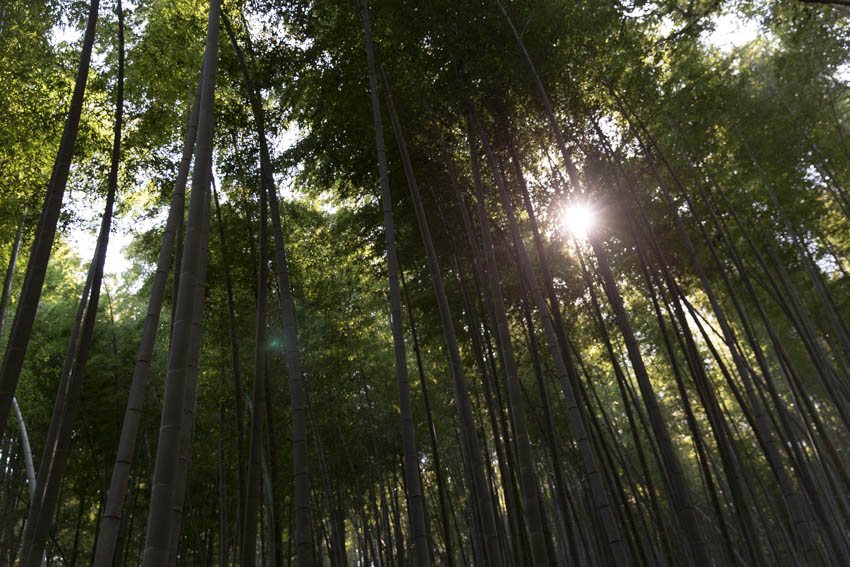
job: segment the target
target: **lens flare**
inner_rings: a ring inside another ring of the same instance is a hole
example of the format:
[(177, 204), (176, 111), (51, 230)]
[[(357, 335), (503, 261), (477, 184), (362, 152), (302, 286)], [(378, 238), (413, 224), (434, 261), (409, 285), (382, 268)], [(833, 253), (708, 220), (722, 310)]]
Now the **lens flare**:
[(583, 240), (587, 238), (589, 233), (594, 227), (596, 223), (596, 216), (594, 211), (587, 203), (573, 203), (563, 207), (561, 215), (561, 225), (563, 230), (576, 238)]

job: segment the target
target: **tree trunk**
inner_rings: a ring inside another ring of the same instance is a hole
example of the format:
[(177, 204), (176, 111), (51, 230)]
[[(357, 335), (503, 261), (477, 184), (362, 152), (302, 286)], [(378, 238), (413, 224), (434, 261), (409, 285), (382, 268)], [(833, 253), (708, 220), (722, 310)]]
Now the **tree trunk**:
[[(528, 283), (542, 323), (556, 371), (564, 393), (584, 466), (592, 491), (593, 500), (602, 518), (610, 548), (618, 564), (626, 564), (629, 560), (623, 539), (603, 482), (602, 471), (598, 468), (597, 459), (594, 453), (593, 441), (590, 437), (574, 384), (578, 384), (578, 377), (573, 362), (563, 357), (547, 307), (533, 271), (504, 182), (488, 142), (475, 117), (469, 117), (478, 127), (482, 144), (501, 197), (503, 208), (507, 214), (515, 250), (520, 260), (520, 272)], [(486, 226), (488, 218), (484, 209), (484, 197), (479, 175), (476, 181), (482, 226)], [(473, 125), (469, 124), (470, 136)], [(473, 173), (478, 168), (473, 165)]]
[(323, 495), (326, 508), (327, 506), (330, 527), (329, 531), (331, 563), (336, 566), (344, 567), (347, 563), (345, 552), (345, 536), (344, 531), (336, 520), (337, 511), (335, 507), (334, 491), (327, 466), (323, 444), (320, 436), (313, 420), (312, 408), (308, 401), (309, 412), (314, 444), (317, 454), (322, 481)]
[[(267, 432), (266, 437), (268, 461), (267, 465), (270, 483), (269, 495), (272, 543), (274, 553), (272, 557), (271, 567), (283, 567), (283, 551), (282, 520), (280, 516), (280, 506), (278, 506), (278, 494), (277, 490), (279, 485), (278, 460), (276, 430), (274, 424), (274, 412), (275, 402), (269, 380), (265, 378), (266, 424)], [(344, 534), (341, 543), (343, 558), (344, 556)], [(266, 357), (266, 368), (268, 369), (268, 361)], [(266, 376), (268, 376), (268, 370), (266, 370)]]
[(241, 566), (246, 567), (253, 567), (256, 557), (257, 517), (260, 501), (262, 477), (263, 427), (266, 419), (265, 380), (266, 309), (267, 297), (267, 250), (268, 246), (267, 223), (267, 200), (265, 191), (261, 190), (260, 207), (259, 255), (254, 366), (254, 378), (251, 426), (245, 508), (242, 531)]
[[(193, 106), (187, 114), (188, 118), (184, 137), (183, 152), (171, 198), (168, 218), (164, 230), (155, 273), (132, 378), (115, 461), (112, 473), (103, 520), (100, 528), (94, 560), (95, 567), (111, 565), (120, 530), (130, 473), (141, 421), (141, 416), (155, 343), (175, 240), (185, 207), (185, 191), (197, 130), (201, 87), (199, 83)], [(175, 279), (179, 278), (175, 271)]]
[(185, 387), (195, 353), (191, 352), (193, 323), (197, 321), (195, 295), (204, 293), (206, 274), (206, 267), (201, 258), (202, 251), (206, 246), (208, 224), (204, 218), (210, 184), (212, 153), (214, 94), (217, 65), (218, 44), (219, 0), (211, 0), (209, 9), (203, 85), (200, 106), (198, 137), (192, 183), (192, 197), (190, 203), (177, 304), (172, 343), (169, 355), (162, 414), (146, 533), (143, 567), (161, 567), (167, 563), (170, 540), (170, 509), (173, 503), (173, 493), (177, 472), (176, 456), (178, 451)]
[[(237, 441), (238, 489), (238, 509), (241, 519), (244, 515), (246, 480), (246, 470), (244, 440), (244, 405), (237, 334), (235, 307), (230, 260), (220, 206), (219, 199), (215, 186), (213, 186), (213, 194), (219, 239), (225, 275), (225, 285), (227, 297), (228, 326), (234, 387), (234, 402), (236, 413)], [(244, 524), (240, 521), (238, 542), (242, 541), (241, 535)]]
[(2, 291), (2, 295), (0, 295), (0, 340), (2, 340), (8, 306), (20, 247), (22, 243), (27, 214), (26, 209), (21, 216), (12, 249), (10, 252), (9, 262), (4, 279)]
[[(205, 294), (203, 288), (195, 297), (195, 305), (190, 346), (190, 352), (195, 353), (191, 359), (184, 392), (183, 409), (178, 446), (177, 465), (173, 491), (173, 500), (171, 510), (171, 531), (169, 547), (168, 567), (176, 567), (182, 522), (184, 515), (184, 505), (188, 489), (188, 473), (194, 430), (194, 418), (196, 407), (202, 320)], [(211, 196), (209, 190), (205, 196), (204, 227), (203, 226), (204, 242), (201, 252), (201, 265), (206, 266), (208, 261), (209, 253), (208, 247), (210, 227)]]
[(21, 444), (25, 466), (27, 485), (30, 502), (34, 502), (36, 489), (36, 477), (33, 463), (31, 447), (25, 422), (17, 400), (13, 398), (13, 407), (19, 427)]
[[(264, 115), (258, 91), (251, 80), (245, 60), (232, 32), (228, 29), (244, 76), (260, 145), (260, 159), (262, 182), (267, 193), (275, 247), (275, 259), (283, 324), (283, 341), (290, 388), (292, 423), (293, 464), (295, 481), (296, 535), (296, 553), (298, 567), (310, 567), (313, 563), (313, 540), (310, 495), (309, 461), (307, 452), (306, 409), (306, 386), (298, 344), (294, 302), (290, 285), (280, 211), (264, 124)], [(225, 26), (229, 29), (229, 22), (225, 17)]]
[(75, 84), (63, 133), (36, 231), (14, 319), (0, 369), (0, 438), (5, 430), (35, 318), (50, 256), (76, 142), (94, 40), (100, 0), (91, 0)]
[(229, 536), (228, 516), (227, 493), (227, 476), (225, 462), (225, 446), (224, 439), (226, 406), (224, 392), (224, 380), (225, 372), (223, 366), (220, 371), (219, 388), (219, 423), (218, 464), (218, 482), (219, 498), (218, 502), (219, 512), (219, 537), (218, 564), (223, 567), (229, 565)]
[(412, 309), (403, 274), (401, 271), (400, 276), (411, 333), (411, 337), (414, 350), (426, 414), (429, 436), (434, 464), (433, 466), (437, 484), (440, 514), (446, 551), (446, 560), (448, 567), (455, 567), (455, 554), (451, 534), (451, 524), (448, 513), (448, 498), (446, 484), (442, 467), (434, 422), (419, 345), (418, 335)]
[(406, 467), (409, 509), (412, 522), (412, 533), (417, 566), (425, 567), (431, 563), (429, 544), (425, 525), (425, 502), (420, 482), (419, 465), (409, 386), (398, 277), (399, 272), (390, 189), (377, 82), (376, 65), (366, 0), (360, 0), (360, 9), (365, 35), (365, 44), (369, 73), (369, 80), (379, 166), (380, 181), (382, 193), (383, 216), (388, 263), (388, 274), (390, 293), (391, 318), (402, 427), (402, 435)]
[(41, 564), (68, 454), (85, 371), (92, 344), (114, 205), (118, 182), (118, 170), (120, 161), (124, 98), (123, 94), (124, 62), (123, 10), (120, 1), (117, 5), (118, 21), (118, 48), (119, 54), (114, 132), (110, 169), (108, 174), (106, 203), (93, 259), (89, 269), (90, 295), (85, 294), (81, 297), (80, 314), (86, 302), (85, 317), (80, 332), (79, 345), (72, 340), (68, 353), (75, 353), (70, 373), (62, 375), (51, 420), (50, 431), (56, 434), (48, 436), (39, 466), (35, 498), (30, 507), (22, 550), (21, 565), (37, 567)]

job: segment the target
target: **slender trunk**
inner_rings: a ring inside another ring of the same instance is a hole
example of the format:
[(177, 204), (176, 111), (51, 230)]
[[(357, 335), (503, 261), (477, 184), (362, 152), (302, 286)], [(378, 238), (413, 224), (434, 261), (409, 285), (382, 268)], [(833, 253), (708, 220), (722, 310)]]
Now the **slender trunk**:
[[(278, 553), (278, 543), (276, 535), (276, 520), (274, 516), (275, 500), (272, 480), (267, 457), (267, 452), (264, 446), (261, 454), (263, 501), (266, 523), (265, 538), (268, 543), (268, 552), (262, 564), (274, 567), (279, 565), (277, 561)], [(267, 380), (263, 381), (267, 384)]]
[[(266, 412), (267, 444), (268, 464), (269, 476), (271, 485), (269, 497), (271, 504), (270, 508), (272, 543), (274, 553), (273, 556), (272, 567), (282, 567), (283, 563), (282, 521), (280, 515), (277, 491), (279, 484), (278, 462), (276, 436), (276, 431), (274, 425), (274, 412), (275, 402), (269, 380), (264, 380), (265, 388)], [(342, 546), (344, 555), (344, 536)], [(265, 375), (268, 376), (268, 369)], [(268, 358), (266, 364), (268, 368)]]
[(229, 565), (229, 553), (228, 535), (229, 529), (227, 518), (227, 478), (225, 462), (225, 448), (224, 437), (226, 409), (224, 391), (224, 378), (225, 372), (223, 366), (220, 371), (219, 390), (219, 432), (218, 455), (218, 479), (219, 499), (218, 503), (219, 511), (219, 543), (218, 564), (223, 567)]
[[(506, 187), (486, 137), (475, 119), (470, 117), (478, 128), (483, 148), (499, 191), (503, 207), (508, 217), (514, 248), (520, 260), (520, 272), (528, 284), (542, 324), (558, 378), (562, 387), (581, 454), (583, 463), (592, 491), (592, 497), (602, 519), (610, 550), (618, 564), (628, 564), (628, 553), (612, 508), (594, 452), (593, 441), (590, 437), (580, 403), (577, 390), (578, 378), (574, 363), (563, 356), (545, 300), (539, 287), (526, 250)], [(476, 181), (482, 226), (487, 226), (488, 218), (485, 208), (485, 203), (478, 167), (474, 165), (473, 170)], [(470, 123), (470, 139), (472, 127)]]
[(85, 509), (85, 499), (82, 495), (78, 495), (77, 517), (72, 548), (68, 565), (71, 567), (76, 567), (77, 555), (78, 555), (80, 534), (82, 525), (83, 514)]
[[(605, 448), (604, 454), (609, 461), (608, 468), (611, 472), (610, 476), (611, 480), (617, 487), (621, 499), (620, 508), (632, 530), (633, 536), (630, 544), (633, 555), (640, 557), (643, 564), (647, 566), (650, 562), (645, 549), (645, 544), (649, 542), (650, 536), (644, 513), (646, 507), (632, 474), (632, 468), (625, 451), (618, 441), (620, 433), (614, 428), (613, 419), (608, 414), (603, 403), (600, 399), (590, 375), (577, 350), (573, 350), (586, 378), (587, 388), (592, 394), (606, 430), (613, 442), (607, 441), (596, 418), (594, 425), (601, 443)], [(633, 498), (636, 505), (639, 522), (646, 539), (641, 538), (632, 508), (629, 504)], [(632, 496), (627, 495), (617, 470), (617, 464), (622, 468), (624, 476)], [(589, 401), (588, 395), (585, 388), (582, 395)], [(653, 556), (653, 563), (657, 563), (657, 557)]]
[(13, 398), (13, 407), (18, 424), (26, 474), (27, 485), (30, 502), (34, 502), (36, 489), (36, 477), (33, 463), (32, 452), (25, 422), (17, 400)]
[(260, 501), (262, 475), (263, 427), (266, 419), (265, 380), (265, 363), (267, 283), (268, 244), (267, 225), (267, 200), (265, 191), (261, 190), (260, 206), (259, 259), (256, 318), (253, 397), (245, 508), (242, 532), (241, 565), (245, 567), (253, 567), (256, 557), (257, 517)]
[(293, 453), (293, 463), (295, 471), (296, 519), (296, 551), (299, 567), (309, 567), (312, 563), (312, 524), (309, 500), (310, 496), (309, 463), (307, 451), (307, 439), (305, 410), (306, 404), (306, 387), (298, 345), (294, 303), (290, 285), (278, 202), (276, 190), (270, 179), (271, 173), (267, 146), (261, 141), (261, 155), (265, 155), (267, 177), (265, 185), (268, 194), (275, 246), (275, 263), (279, 284), (281, 309), (283, 316), (283, 338), (290, 388), (292, 419)]
[(428, 430), (434, 464), (433, 467), (437, 483), (440, 514), (446, 551), (446, 560), (448, 567), (455, 567), (455, 553), (451, 535), (451, 524), (449, 520), (447, 509), (448, 494), (440, 457), (430, 400), (419, 345), (418, 334), (410, 300), (407, 290), (403, 273), (400, 272), (401, 281), (411, 334), (426, 414)]
[[(104, 497), (105, 493), (105, 485), (99, 492), (97, 496), (97, 511), (95, 516), (95, 520), (93, 532), (95, 535), (93, 539), (89, 555), (93, 558), (97, 543), (97, 538), (96, 534), (99, 533), (99, 529), (102, 518), (105, 501)], [(106, 478), (106, 461), (104, 458), (102, 468), (103, 480), (105, 484)], [(118, 559), (117, 563), (120, 561), (121, 557), (119, 548)]]
[(390, 290), (391, 318), (402, 427), (402, 435), (406, 467), (409, 509), (411, 517), (415, 556), (415, 564), (421, 567), (429, 565), (431, 561), (429, 545), (425, 524), (425, 502), (420, 481), (418, 456), (410, 395), (398, 278), (399, 271), (388, 172), (378, 91), (376, 65), (369, 20), (367, 0), (361, 0), (360, 9), (365, 35), (365, 45), (369, 74), (369, 81), (378, 156), (388, 268), (388, 275)]
[(123, 33), (123, 12), (120, 0), (117, 5), (118, 21), (118, 49), (119, 53), (114, 132), (110, 169), (108, 174), (106, 203), (93, 259), (89, 268), (90, 294), (87, 299), (85, 293), (81, 299), (81, 303), (87, 300), (84, 320), (70, 373), (60, 379), (60, 390), (56, 397), (50, 429), (56, 433), (55, 437), (49, 436), (40, 462), (35, 499), (31, 504), (22, 550), (21, 564), (36, 567), (41, 564), (67, 457), (88, 357), (92, 347), (94, 327), (96, 319), (118, 181), (118, 173), (121, 151), (121, 137), (123, 121), (124, 38)]
[(392, 483), (388, 474), (387, 477), (387, 484), (390, 492), (389, 497), (389, 503), (393, 518), (394, 535), (396, 548), (396, 558), (399, 566), (406, 565), (405, 551), (406, 547), (402, 527), (402, 521), (400, 511), (398, 495), (398, 479), (393, 468), (392, 470)]
[(3, 330), (5, 323), (8, 306), (20, 247), (22, 243), (27, 214), (26, 209), (21, 216), (13, 245), (10, 253), (9, 262), (4, 279), (2, 291), (2, 295), (0, 295), (0, 340), (2, 340)]
[(275, 245), (275, 261), (283, 322), (283, 341), (288, 374), (291, 400), (293, 460), (295, 483), (296, 533), (296, 554), (298, 567), (310, 567), (313, 563), (313, 541), (310, 496), (309, 462), (307, 450), (306, 386), (298, 344), (295, 308), (289, 278), (280, 211), (268, 144), (265, 132), (264, 114), (258, 90), (253, 84), (245, 61), (228, 21), (225, 17), (225, 24), (235, 49), (245, 80), (260, 145), (260, 159), (262, 182), (267, 195)]
[(188, 117), (182, 155), (173, 192), (171, 198), (168, 218), (166, 222), (142, 332), (122, 426), (116, 458), (111, 477), (108, 495), (95, 553), (94, 566), (101, 567), (111, 565), (120, 530), (130, 473), (141, 421), (141, 416), (155, 343), (176, 235), (185, 207), (185, 189), (196, 136), (201, 88), (199, 83), (194, 103)]
[(61, 141), (51, 175), (31, 251), (14, 319), (0, 369), (0, 437), (5, 430), (35, 319), (58, 222), (78, 132), (96, 27), (100, 0), (91, 0), (75, 84)]
[[(183, 205), (179, 215), (178, 215), (175, 229), (176, 237), (176, 242), (173, 246), (174, 261), (173, 278), (171, 292), (171, 308), (169, 324), (169, 348), (173, 337), (174, 326), (176, 319), (177, 298), (179, 293), (180, 275), (182, 272), (182, 258), (184, 245), (185, 219), (186, 214), (185, 205), (185, 182), (184, 180), (183, 201)], [(190, 111), (195, 113), (199, 107), (201, 89), (203, 78), (203, 70), (202, 68), (196, 95), (196, 103)], [(186, 151), (185, 146), (186, 142), (184, 139), (184, 160), (188, 154), (188, 158), (185, 162), (187, 175), (194, 149), (194, 139), (192, 145)], [(197, 138), (197, 120), (196, 118), (194, 129), (194, 137)]]
[[(369, 502), (374, 523), (375, 529), (375, 538), (376, 540), (375, 547), (372, 551), (373, 555), (378, 563), (378, 567), (383, 567), (385, 562), (386, 552), (384, 541), (381, 537), (381, 523), (375, 491), (375, 478), (373, 466), (373, 458), (371, 454), (367, 456), (368, 466), (368, 478)], [(365, 435), (365, 420), (364, 422), (364, 437)], [(370, 412), (372, 410), (370, 403)]]
[[(230, 261), (218, 194), (215, 186), (213, 186), (213, 194), (219, 241), (224, 267), (226, 292), (227, 296), (228, 326), (234, 387), (234, 401), (236, 413), (237, 441), (238, 489), (238, 510), (241, 518), (244, 514), (246, 482), (245, 446), (244, 441), (244, 405), (237, 334), (235, 307)], [(243, 526), (240, 522), (238, 541), (242, 541), (241, 535)]]
[(167, 562), (171, 535), (170, 514), (177, 471), (176, 457), (178, 450), (186, 380), (190, 378), (190, 365), (195, 356), (190, 350), (192, 346), (192, 326), (199, 319), (196, 315), (196, 295), (205, 293), (206, 266), (201, 257), (202, 250), (206, 248), (208, 223), (204, 217), (209, 189), (212, 151), (214, 96), (218, 49), (219, 0), (211, 0), (209, 9), (203, 85), (200, 106), (198, 138), (192, 184), (192, 197), (190, 203), (177, 304), (172, 343), (169, 355), (159, 439), (155, 464), (147, 526), (143, 567), (160, 567)]
[[(174, 482), (173, 499), (171, 510), (171, 531), (168, 560), (169, 567), (175, 567), (179, 545), (182, 522), (184, 515), (184, 505), (187, 495), (188, 473), (194, 429), (194, 418), (196, 406), (202, 320), (205, 294), (203, 289), (195, 297), (194, 319), (191, 330), (190, 351), (195, 353), (191, 359), (185, 387), (177, 457), (177, 470)], [(210, 192), (205, 195), (204, 225), (203, 230), (205, 244), (201, 251), (201, 265), (206, 266), (208, 261), (211, 199)]]
[[(128, 499), (129, 511), (127, 518), (127, 530), (119, 550), (116, 551), (115, 558), (116, 560), (111, 563), (107, 563), (103, 565), (115, 565), (119, 567), (128, 567), (131, 556), (137, 558), (135, 565), (138, 567), (140, 556), (140, 551), (134, 554), (132, 547), (136, 515), (136, 504), (141, 485), (142, 475), (137, 472), (132, 476), (136, 479), (127, 496)], [(123, 563), (119, 561), (119, 551), (123, 550)], [(99, 563), (96, 567), (100, 567)]]
[(327, 465), (324, 448), (318, 430), (313, 421), (312, 408), (310, 406), (310, 420), (314, 443), (319, 464), (322, 481), (324, 502), (328, 512), (330, 527), (329, 531), (331, 563), (336, 566), (344, 567), (347, 563), (345, 552), (345, 544), (344, 531), (340, 529), (338, 523), (335, 518), (337, 514), (334, 503), (334, 491)]
[[(395, 567), (393, 539), (392, 525), (390, 521), (389, 514), (390, 513), (387, 498), (387, 488), (384, 479), (384, 470), (383, 461), (375, 428), (371, 426), (372, 436), (372, 445), (374, 453), (374, 458), (376, 466), (378, 489), (378, 496), (380, 508), (380, 518), (376, 518), (376, 525), (381, 527), (378, 532), (383, 534), (384, 547), (386, 563), (388, 567)], [(373, 407), (371, 401), (369, 405)]]
[[(522, 499), (522, 505), (530, 537), (531, 557), (534, 564), (543, 565), (549, 562), (543, 529), (544, 511), (540, 508), (536, 488), (539, 482), (534, 467), (524, 405), (522, 399), (515, 356), (508, 329), (508, 325), (491, 238), (487, 226), (482, 224), (487, 264), (487, 289), (493, 303), (493, 311), (495, 315), (496, 335), (500, 347), (507, 394), (513, 419), (514, 438), (519, 464), (519, 482)], [(429, 228), (397, 115), (385, 80), (388, 102), (415, 209), (433, 278), (440, 278), (439, 267)], [(444, 321), (444, 325), (452, 323)]]

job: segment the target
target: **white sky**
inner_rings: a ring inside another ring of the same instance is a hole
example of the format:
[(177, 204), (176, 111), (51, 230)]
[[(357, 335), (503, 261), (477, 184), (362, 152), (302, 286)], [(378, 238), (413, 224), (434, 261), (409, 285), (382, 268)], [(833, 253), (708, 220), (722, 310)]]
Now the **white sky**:
[[(65, 240), (84, 263), (83, 270), (92, 259), (94, 253), (100, 221), (105, 205), (105, 199), (99, 198), (93, 201), (79, 191), (75, 191), (66, 197), (62, 208), (73, 211), (76, 219), (65, 235)], [(104, 269), (104, 273), (115, 276), (119, 278), (131, 266), (124, 254), (124, 250), (134, 238), (133, 227), (128, 223), (128, 219), (113, 217), (112, 227)]]
[[(96, 243), (96, 233), (105, 202), (102, 198), (93, 200), (80, 192), (74, 192), (66, 197), (64, 205), (67, 210), (71, 210), (82, 220), (73, 224), (64, 236), (67, 243), (80, 257), (86, 266), (91, 259)], [(149, 230), (164, 222), (164, 217), (140, 223), (131, 218), (118, 217), (114, 219), (106, 260), (105, 273), (118, 281), (120, 286), (122, 274), (132, 266), (125, 255), (125, 248), (132, 242), (136, 235)], [(756, 38), (760, 32), (757, 21), (743, 20), (734, 14), (724, 14), (716, 18), (716, 28), (714, 32), (705, 35), (703, 39), (706, 43), (727, 52)], [(82, 30), (69, 26), (67, 21), (57, 22), (51, 43), (56, 46), (61, 42), (73, 43), (81, 38)], [(273, 150), (278, 154), (296, 142), (298, 133), (289, 131), (281, 139), (273, 141)], [(284, 189), (284, 197), (292, 196), (291, 191)], [(103, 62), (95, 60), (95, 66)], [(119, 187), (119, 201), (121, 196)]]
[(734, 48), (745, 44), (757, 38), (760, 32), (758, 21), (742, 19), (735, 14), (723, 14), (716, 18), (716, 27), (714, 32), (710, 34), (706, 34), (703, 39), (706, 43), (727, 52)]

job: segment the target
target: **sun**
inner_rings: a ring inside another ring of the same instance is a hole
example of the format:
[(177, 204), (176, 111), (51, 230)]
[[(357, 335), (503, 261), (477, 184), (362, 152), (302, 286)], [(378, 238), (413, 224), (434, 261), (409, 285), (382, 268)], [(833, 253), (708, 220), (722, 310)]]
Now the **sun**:
[(563, 207), (560, 220), (561, 226), (564, 232), (570, 234), (574, 237), (582, 240), (587, 238), (589, 232), (593, 229), (596, 224), (596, 215), (594, 210), (586, 203), (572, 203)]

